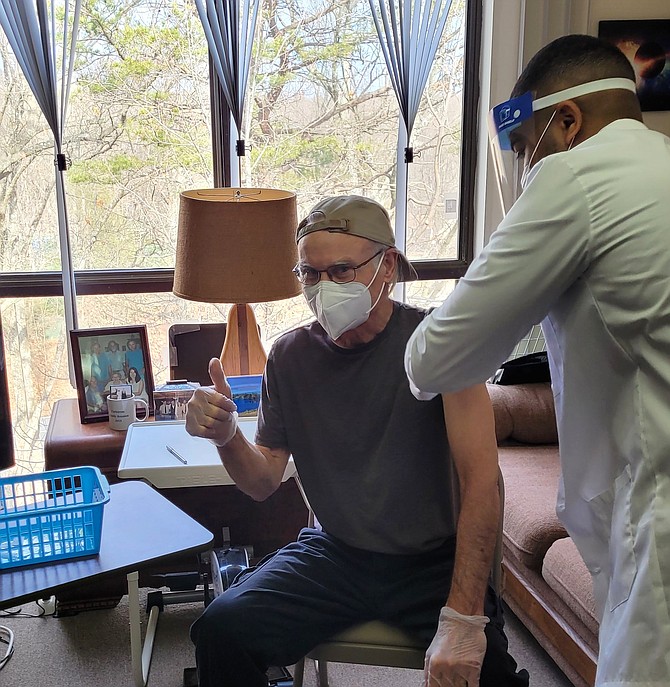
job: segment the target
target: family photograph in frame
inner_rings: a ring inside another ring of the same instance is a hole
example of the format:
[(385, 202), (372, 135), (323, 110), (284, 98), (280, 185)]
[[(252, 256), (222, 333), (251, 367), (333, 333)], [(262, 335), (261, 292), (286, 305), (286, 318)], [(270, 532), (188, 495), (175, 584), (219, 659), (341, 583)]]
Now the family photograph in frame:
[(146, 325), (132, 325), (128, 326), (72, 330), (70, 334), (74, 363), (74, 369), (81, 423), (104, 421), (109, 417), (107, 403), (108, 398), (129, 398), (134, 396), (147, 402), (149, 408), (153, 408), (153, 380)]

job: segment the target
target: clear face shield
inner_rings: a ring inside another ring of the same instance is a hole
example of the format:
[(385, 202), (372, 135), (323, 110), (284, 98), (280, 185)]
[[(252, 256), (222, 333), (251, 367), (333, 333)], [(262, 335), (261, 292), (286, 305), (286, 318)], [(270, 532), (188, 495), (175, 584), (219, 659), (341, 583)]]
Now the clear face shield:
[[(581, 96), (602, 91), (620, 89), (636, 92), (634, 81), (624, 78), (607, 78), (582, 84), (535, 99), (533, 93), (528, 92), (497, 105), (490, 111), (488, 121), (489, 139), (501, 204), (504, 216), (522, 193), (521, 181), (524, 174), (525, 154), (516, 154), (513, 148), (514, 139), (524, 143), (517, 143), (517, 148), (532, 144), (535, 149), (529, 161), (529, 168), (539, 160), (535, 155), (541, 137), (536, 137), (534, 117), (535, 112)], [(542, 135), (547, 131), (548, 123)]]
[(494, 107), (489, 114), (489, 139), (503, 215), (507, 213), (521, 193), (521, 177), (523, 172), (524, 158), (514, 152), (509, 134), (526, 136), (533, 132), (533, 99), (531, 91), (520, 96), (506, 101)]

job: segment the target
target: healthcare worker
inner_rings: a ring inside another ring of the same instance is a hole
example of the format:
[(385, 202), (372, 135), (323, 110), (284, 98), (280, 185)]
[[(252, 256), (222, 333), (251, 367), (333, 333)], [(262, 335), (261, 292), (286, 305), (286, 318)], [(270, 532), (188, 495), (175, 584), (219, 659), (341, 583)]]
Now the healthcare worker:
[[(643, 125), (631, 64), (617, 48), (594, 37), (573, 35), (557, 39), (538, 52), (521, 75), (508, 102), (492, 110), (497, 166), (508, 190), (515, 180), (513, 155), (521, 162), (522, 193), (449, 298), (417, 327), (406, 348), (405, 366), (414, 394), (422, 399), (468, 387), (489, 378), (533, 324), (541, 321), (547, 343), (559, 432), (562, 473), (557, 510), (592, 574), (596, 600), (601, 618), (597, 686), (670, 686), (670, 139)], [(512, 163), (504, 173), (506, 153)]]

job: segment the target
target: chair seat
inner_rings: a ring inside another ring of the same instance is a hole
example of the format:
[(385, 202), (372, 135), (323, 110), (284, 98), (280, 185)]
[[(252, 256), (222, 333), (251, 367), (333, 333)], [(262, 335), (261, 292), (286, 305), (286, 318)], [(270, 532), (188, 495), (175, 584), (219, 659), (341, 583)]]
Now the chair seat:
[(380, 621), (370, 621), (348, 629), (316, 647), (308, 656), (316, 661), (324, 661), (422, 669), (424, 665), (426, 646), (415, 637), (396, 627)]
[[(307, 656), (316, 662), (318, 685), (322, 687), (328, 687), (327, 666), (329, 662), (384, 666), (423, 670), (427, 646), (401, 629), (380, 621), (370, 621), (350, 628), (315, 647)], [(499, 523), (491, 575), (491, 584), (498, 595), (501, 588), (502, 535), (502, 516)], [(303, 683), (305, 658), (296, 663), (293, 687), (302, 687)], [(503, 514), (505, 494), (502, 474), (499, 469), (498, 483), (500, 498), (500, 509)], [(310, 508), (309, 526), (314, 526), (314, 515)], [(452, 503), (458, 503), (458, 492), (452, 495)], [(303, 496), (309, 508), (309, 503), (303, 492)]]

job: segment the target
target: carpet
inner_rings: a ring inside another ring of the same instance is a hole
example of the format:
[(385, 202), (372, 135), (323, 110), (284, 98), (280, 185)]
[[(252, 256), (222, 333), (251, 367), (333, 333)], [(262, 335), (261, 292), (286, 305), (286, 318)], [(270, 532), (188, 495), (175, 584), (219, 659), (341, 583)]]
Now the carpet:
[[(56, 618), (51, 616), (35, 617), (40, 609), (34, 604), (23, 605), (20, 615), (9, 615), (0, 611), (0, 624), (11, 628), (15, 636), (15, 654), (0, 672), (0, 686), (5, 687), (24, 687), (29, 684), (38, 687), (134, 687), (131, 670), (127, 599), (125, 595), (117, 607), (84, 612), (70, 617)], [(188, 636), (189, 627), (202, 611), (202, 603), (169, 605), (162, 613), (158, 624), (148, 687), (182, 687), (184, 669), (194, 666), (193, 648)], [(511, 652), (521, 667), (526, 667), (531, 673), (531, 687), (570, 687), (570, 683), (514, 616), (509, 612), (506, 616)], [(422, 671), (340, 664), (331, 664), (329, 668), (331, 687), (423, 687)], [(317, 681), (314, 662), (306, 661), (304, 687), (316, 687)], [(142, 598), (148, 590), (141, 590)]]

